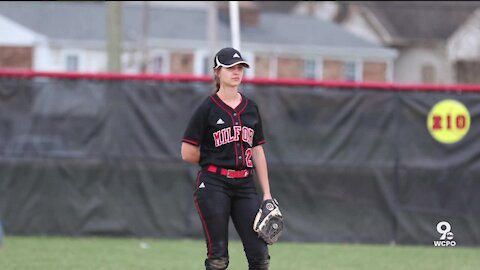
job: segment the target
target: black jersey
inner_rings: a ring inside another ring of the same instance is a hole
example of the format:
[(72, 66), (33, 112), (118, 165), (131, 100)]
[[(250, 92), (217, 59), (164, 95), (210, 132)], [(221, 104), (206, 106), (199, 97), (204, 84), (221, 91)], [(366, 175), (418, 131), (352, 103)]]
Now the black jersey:
[(212, 165), (218, 166), (223, 168), (239, 170), (253, 167), (252, 156), (252, 148), (265, 143), (260, 114), (257, 105), (251, 100), (241, 94), (242, 99), (239, 105), (234, 109), (227, 105), (219, 98), (217, 94), (213, 94), (205, 99), (203, 103), (197, 108), (189, 122), (182, 141), (196, 146), (200, 146), (200, 159), (199, 163), (201, 167)]

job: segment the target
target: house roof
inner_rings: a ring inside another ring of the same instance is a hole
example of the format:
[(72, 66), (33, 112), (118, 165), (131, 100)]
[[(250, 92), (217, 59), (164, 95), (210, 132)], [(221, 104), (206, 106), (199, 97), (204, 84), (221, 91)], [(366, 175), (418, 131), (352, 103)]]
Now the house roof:
[(364, 1), (357, 4), (364, 4), (380, 21), (389, 33), (395, 39), (424, 40), (446, 40), (460, 27), (475, 10), (480, 8), (480, 2), (476, 1)]
[[(351, 10), (350, 8), (355, 5), (367, 8), (379, 20), (381, 24), (395, 40), (447, 40), (475, 11), (480, 9), (480, 1), (335, 1), (339, 8), (334, 21), (339, 23), (348, 18), (348, 14)], [(261, 5), (261, 9), (279, 12), (291, 12), (296, 5), (302, 5), (311, 4), (310, 2), (300, 1), (286, 1), (282, 2), (272, 1), (258, 1), (266, 4)]]
[(260, 9), (266, 12), (272, 12), (289, 13), (291, 12), (293, 8), (295, 8), (300, 1), (255, 1)]
[[(53, 40), (94, 41), (104, 42), (107, 38), (106, 15), (106, 6), (104, 2), (84, 2), (41, 1), (37, 2), (0, 2), (0, 15), (4, 16)], [(283, 46), (301, 46), (379, 50), (392, 54), (391, 50), (362, 39), (349, 33), (334, 23), (324, 21), (309, 17), (266, 12), (261, 14), (258, 25), (252, 26), (241, 26), (241, 38), (243, 43)], [(207, 42), (206, 24), (207, 20), (207, 10), (199, 8), (192, 9), (150, 6), (149, 17), (149, 38)], [(137, 41), (141, 40), (143, 9), (142, 5), (123, 5), (123, 40)], [(230, 40), (230, 27), (228, 22), (219, 20), (218, 38), (222, 41)]]

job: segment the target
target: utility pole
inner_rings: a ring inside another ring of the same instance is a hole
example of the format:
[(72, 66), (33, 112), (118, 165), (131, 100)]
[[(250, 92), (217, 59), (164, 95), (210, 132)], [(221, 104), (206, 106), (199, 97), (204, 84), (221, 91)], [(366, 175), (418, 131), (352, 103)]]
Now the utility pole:
[(210, 1), (208, 5), (208, 11), (207, 32), (209, 51), (209, 58), (207, 59), (213, 59), (214, 56), (216, 52), (218, 44), (218, 12), (217, 5), (216, 1)]
[(241, 51), (240, 44), (241, 44), (240, 37), (239, 15), (239, 5), (238, 1), (229, 1), (230, 22), (231, 28), (232, 43), (232, 47), (238, 50), (239, 51)]
[(108, 38), (107, 51), (107, 68), (109, 72), (121, 72), (121, 64), (122, 42), (122, 1), (106, 1), (107, 15), (107, 34)]
[(142, 50), (143, 57), (141, 67), (141, 71), (142, 73), (146, 73), (148, 71), (149, 55), (148, 41), (149, 33), (149, 5), (148, 1), (143, 1), (143, 6), (142, 27)]

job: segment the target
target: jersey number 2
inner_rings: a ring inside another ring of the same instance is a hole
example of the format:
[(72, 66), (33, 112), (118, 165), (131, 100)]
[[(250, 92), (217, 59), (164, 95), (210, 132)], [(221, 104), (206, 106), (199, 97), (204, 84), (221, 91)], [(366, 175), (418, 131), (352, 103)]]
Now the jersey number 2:
[(253, 163), (251, 157), (252, 159), (252, 148), (248, 148), (245, 153), (246, 161), (247, 168), (248, 167), (253, 167)]

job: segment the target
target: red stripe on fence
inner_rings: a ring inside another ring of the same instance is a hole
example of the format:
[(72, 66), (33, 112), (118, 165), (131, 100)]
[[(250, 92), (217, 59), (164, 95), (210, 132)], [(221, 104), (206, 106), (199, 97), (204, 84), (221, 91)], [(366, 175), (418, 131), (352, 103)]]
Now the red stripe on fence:
[[(480, 84), (407, 84), (380, 82), (361, 82), (339, 81), (326, 81), (299, 79), (272, 79), (256, 78), (254, 79), (244, 79), (244, 83), (248, 84), (265, 85), (294, 86), (303, 86), (333, 88), (363, 89), (386, 90), (409, 91), (435, 91), (458, 92), (480, 92)], [(155, 74), (148, 73), (144, 74), (104, 73), (61, 72), (53, 72), (25, 70), (0, 69), (0, 77), (12, 77), (25, 78), (42, 77), (64, 79), (80, 79), (103, 80), (147, 80), (170, 81), (199, 82), (213, 82), (212, 78), (208, 76), (178, 75), (171, 74), (167, 75)]]

